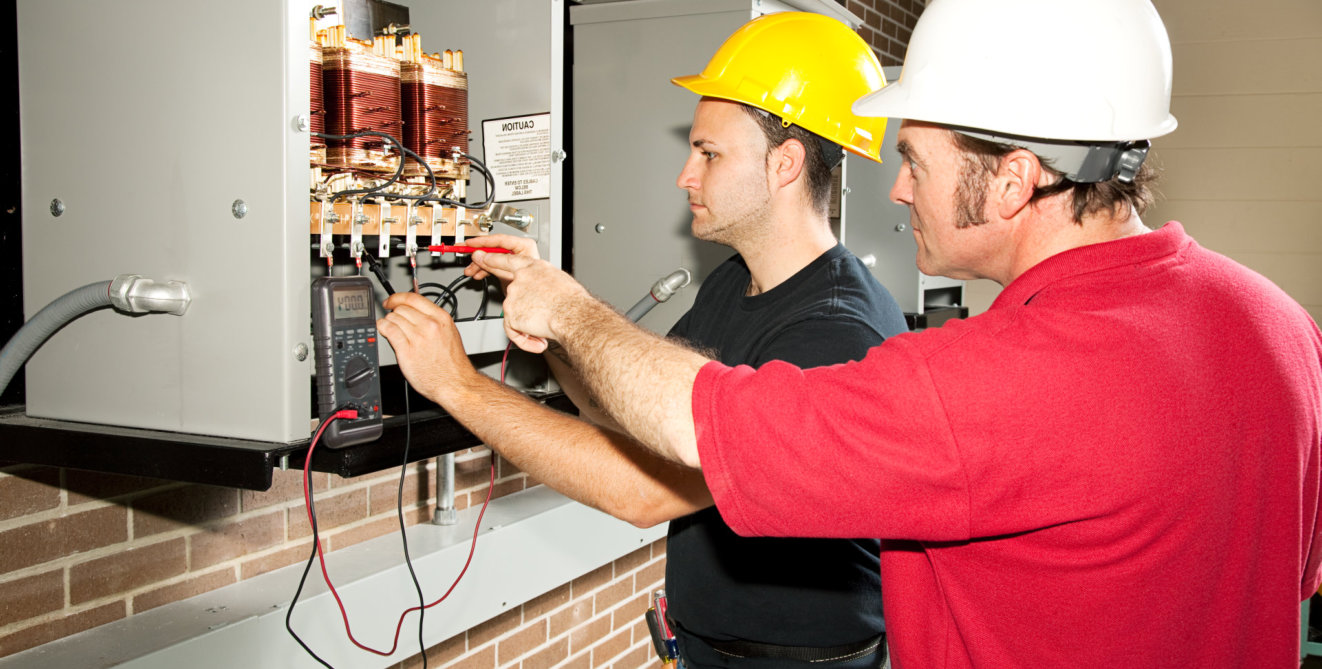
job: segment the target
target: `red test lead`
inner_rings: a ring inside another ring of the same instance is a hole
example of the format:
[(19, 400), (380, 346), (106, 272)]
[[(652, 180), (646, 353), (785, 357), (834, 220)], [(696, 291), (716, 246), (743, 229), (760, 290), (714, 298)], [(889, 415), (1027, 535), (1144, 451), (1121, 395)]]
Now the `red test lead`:
[(470, 254), (476, 251), (483, 251), (491, 253), (512, 253), (509, 249), (498, 247), (481, 247), (448, 245), (432, 245), (427, 247), (430, 252), (439, 253), (444, 253), (451, 252), (463, 254)]

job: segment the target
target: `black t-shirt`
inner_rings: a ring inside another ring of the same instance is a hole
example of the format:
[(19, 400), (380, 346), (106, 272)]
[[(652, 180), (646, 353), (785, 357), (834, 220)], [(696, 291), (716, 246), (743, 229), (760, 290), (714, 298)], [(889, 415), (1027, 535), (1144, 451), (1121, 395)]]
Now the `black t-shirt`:
[[(740, 538), (723, 522), (714, 506), (670, 522), (666, 582), (670, 615), (678, 623), (681, 646), (695, 642), (684, 631), (715, 640), (739, 639), (788, 646), (834, 647), (877, 636), (884, 630), (880, 593), (878, 540)], [(725, 262), (705, 280), (692, 308), (669, 332), (729, 365), (759, 365), (779, 359), (807, 368), (861, 359), (869, 348), (906, 329), (904, 318), (892, 296), (872, 277), (861, 261), (839, 244), (787, 280), (761, 295), (745, 296), (751, 275), (739, 255)]]

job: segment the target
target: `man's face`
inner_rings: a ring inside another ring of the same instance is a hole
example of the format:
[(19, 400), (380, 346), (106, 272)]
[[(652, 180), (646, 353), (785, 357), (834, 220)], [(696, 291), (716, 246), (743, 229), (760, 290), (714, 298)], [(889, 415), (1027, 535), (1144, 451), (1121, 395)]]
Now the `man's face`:
[(692, 232), (695, 237), (735, 247), (739, 241), (755, 236), (762, 230), (770, 208), (766, 155), (766, 139), (759, 127), (738, 104), (704, 97), (697, 106), (690, 135), (690, 154), (677, 180), (677, 185), (686, 191), (693, 217)]
[[(904, 121), (897, 135), (897, 148), (903, 160), (890, 196), (892, 201), (909, 207), (911, 228), (918, 248), (916, 261), (919, 269), (927, 274), (962, 279), (984, 278), (982, 270), (995, 256), (996, 225), (986, 225), (985, 198), (989, 182), (975, 174), (970, 175), (964, 158), (945, 129), (930, 124)], [(963, 185), (960, 178), (962, 168), (965, 172)]]

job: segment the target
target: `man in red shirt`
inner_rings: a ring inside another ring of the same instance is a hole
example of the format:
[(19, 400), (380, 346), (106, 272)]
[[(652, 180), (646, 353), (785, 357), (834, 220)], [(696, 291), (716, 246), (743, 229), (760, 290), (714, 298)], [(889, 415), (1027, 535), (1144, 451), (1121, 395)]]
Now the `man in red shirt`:
[(856, 103), (857, 112), (904, 119), (898, 146), (904, 161), (890, 197), (909, 208), (921, 270), (958, 278), (989, 278), (1005, 287), (988, 312), (966, 320), (889, 339), (861, 361), (809, 371), (773, 361), (757, 369), (725, 366), (637, 330), (558, 270), (530, 259), (476, 253), (476, 264), (511, 281), (505, 305), (506, 328), (518, 345), (534, 350), (558, 340), (604, 407), (635, 438), (661, 454), (701, 470), (729, 527), (749, 536), (883, 537), (881, 571), (889, 639), (896, 667), (1295, 667), (1298, 662), (1299, 605), (1322, 581), (1319, 476), (1322, 459), (1322, 336), (1303, 308), (1258, 274), (1198, 246), (1175, 221), (1152, 231), (1138, 218), (1149, 200), (1148, 140), (1172, 132), (1170, 44), (1149, 0), (932, 0), (917, 24), (899, 82)]

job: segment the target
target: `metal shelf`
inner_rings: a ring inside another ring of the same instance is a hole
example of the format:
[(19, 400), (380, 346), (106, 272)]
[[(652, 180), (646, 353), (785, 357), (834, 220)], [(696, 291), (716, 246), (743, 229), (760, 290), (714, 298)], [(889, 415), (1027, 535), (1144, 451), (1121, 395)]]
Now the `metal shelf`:
[[(43, 419), (27, 417), (21, 404), (0, 408), (0, 461), (60, 467), (263, 491), (271, 486), (273, 468), (301, 468), (309, 442), (275, 443)], [(407, 430), (403, 416), (386, 418), (382, 437), (375, 442), (339, 449), (318, 449), (313, 458), (313, 470), (349, 478), (399, 466)], [(436, 409), (412, 413), (410, 463), (480, 445), (480, 441), (448, 414)], [(538, 399), (549, 407), (572, 412), (574, 407), (562, 393)]]

